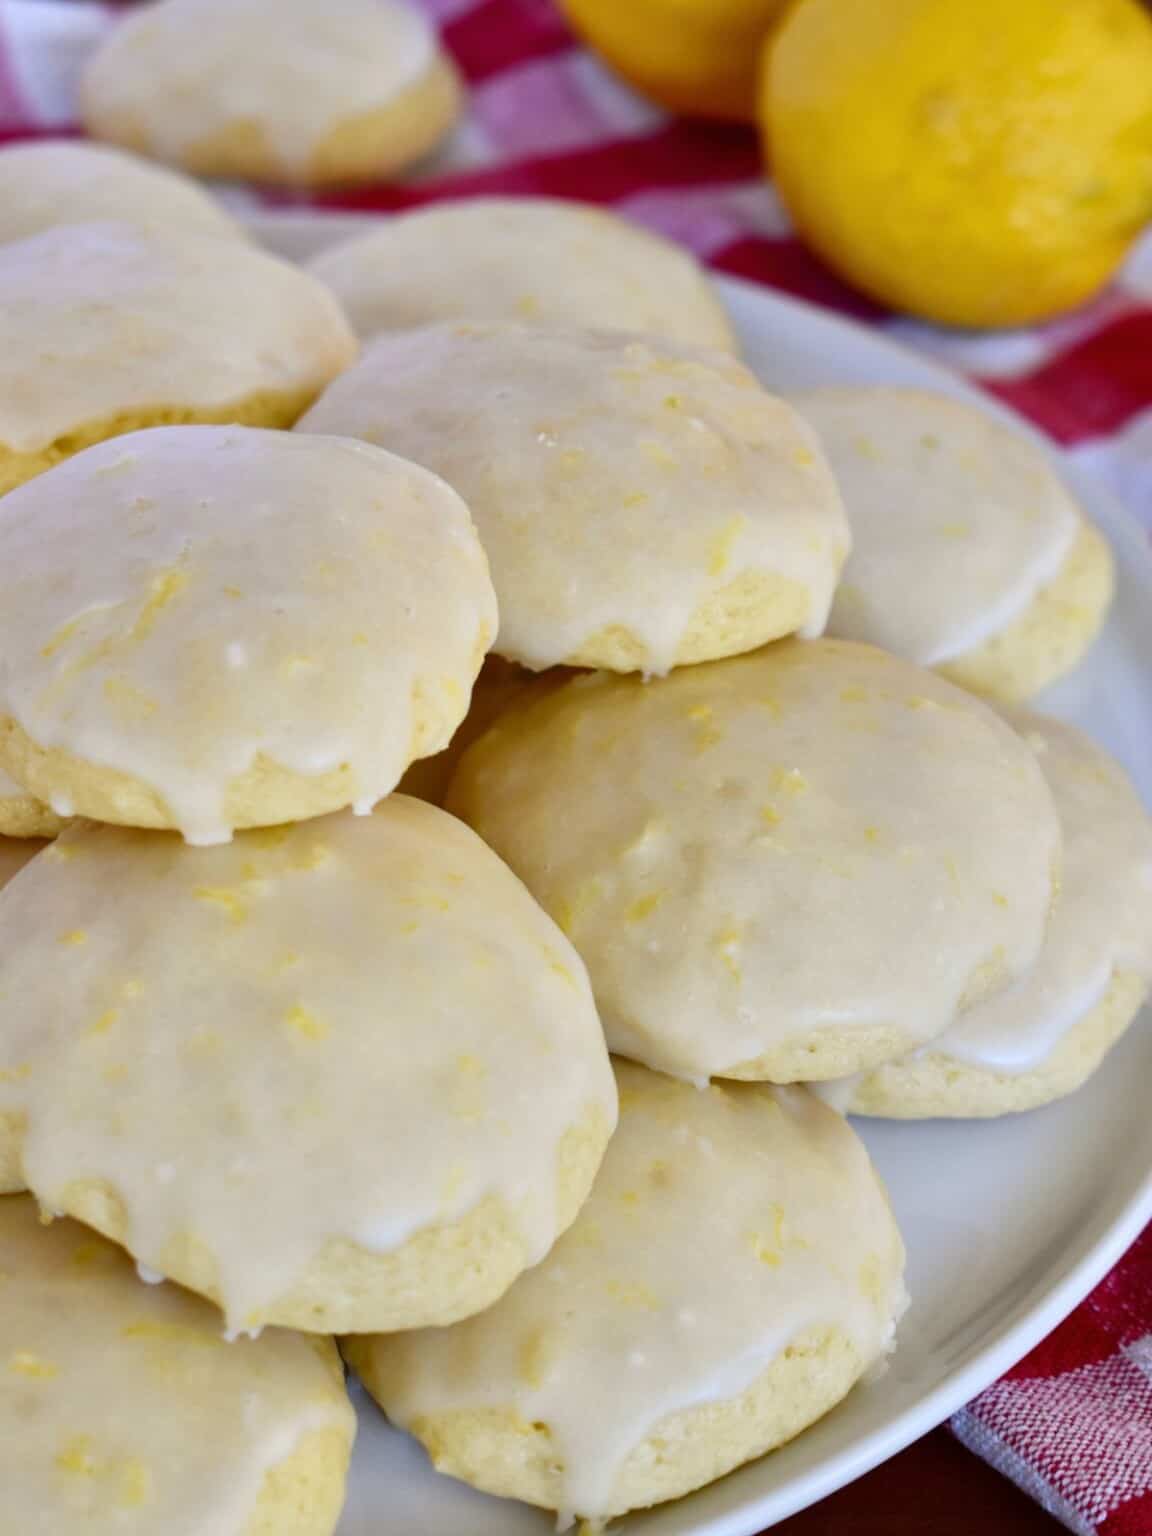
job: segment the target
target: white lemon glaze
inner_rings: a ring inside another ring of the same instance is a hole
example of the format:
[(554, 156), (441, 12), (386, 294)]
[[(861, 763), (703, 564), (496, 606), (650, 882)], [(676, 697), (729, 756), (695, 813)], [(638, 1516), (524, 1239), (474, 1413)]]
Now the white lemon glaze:
[(906, 1301), (902, 1280), (903, 1250), (882, 1189), (862, 1144), (848, 1126), (801, 1088), (718, 1085), (700, 1091), (623, 1062), (616, 1064), (622, 1116), (589, 1200), (545, 1262), (523, 1276), (491, 1310), (451, 1327), (357, 1341), (372, 1358), (368, 1376), (390, 1418), (405, 1428), (441, 1413), (491, 1408), (514, 1412), (524, 1424), (546, 1424), (562, 1474), (561, 1510), (595, 1519), (618, 1509), (613, 1487), (628, 1456), (669, 1414), (738, 1396), (806, 1328), (837, 1328), (851, 1338), (866, 1366), (884, 1358)]
[(947, 681), (869, 646), (823, 640), (781, 642), (754, 654), (677, 671), (651, 683), (604, 676), (585, 677), (506, 715), (464, 756), (447, 801), (505, 857), (566, 930), (588, 965), (612, 1049), (689, 1079), (723, 1074), (785, 1042), (837, 1040), (847, 1049), (867, 1029), (886, 1025), (914, 1044), (946, 1029), (981, 970), (992, 965), (1004, 984), (1033, 965), (1044, 937), (1061, 843), (1055, 805), (1033, 756), (1001, 718)]
[(308, 274), (241, 241), (198, 237), (183, 229), (161, 234), (117, 222), (60, 226), (0, 248), (0, 445), (16, 453), (34, 453), (72, 432), (118, 416), (176, 408), (208, 410), (239, 404), (259, 392), (317, 392), (355, 356), (356, 342), (330, 291)]
[(53, 1536), (143, 1536), (163, 1530), (166, 1536), (244, 1536), (269, 1472), (293, 1453), (308, 1433), (336, 1428), (351, 1442), (355, 1421), (329, 1348), (279, 1329), (259, 1339), (224, 1343), (216, 1311), (175, 1286), (143, 1287), (123, 1254), (96, 1234), (69, 1220), (44, 1226), (30, 1197), (0, 1198), (0, 1267), (3, 1273), (0, 1313), (0, 1468), (5, 1526), (14, 1533), (51, 1532)]
[(8, 575), (0, 622), (0, 705), (40, 747), (59, 747), (89, 762), (133, 774), (160, 793), (189, 842), (221, 841), (231, 833), (224, 806), (227, 785), (262, 756), (301, 775), (320, 775), (346, 762), (354, 771), (358, 807), (365, 810), (394, 787), (410, 760), (420, 711), (417, 687), (436, 700), (442, 735), (421, 750), (438, 751), (467, 710), (469, 690), (498, 618), (487, 567), (466, 507), (451, 489), (426, 471), (362, 443), (243, 428), (187, 426), (133, 433), (95, 446), (7, 495), (0, 518), (0, 565)]
[(86, 824), (69, 829), (0, 898), (0, 1107), (28, 1116), (22, 1163), (28, 1186), (47, 1208), (61, 1211), (73, 1180), (106, 1180), (126, 1205), (129, 1251), (149, 1270), (166, 1273), (165, 1248), (179, 1234), (192, 1234), (215, 1257), (222, 1305), (232, 1328), (260, 1326), (266, 1308), (289, 1291), (329, 1239), (346, 1239), (371, 1252), (390, 1252), (429, 1224), (456, 1222), (490, 1193), (503, 1197), (536, 1259), (556, 1237), (557, 1150), (562, 1136), (594, 1105), (613, 1123), (616, 1093), (584, 968), (566, 940), (499, 860), (463, 824), (425, 803), (393, 795), (369, 819), (343, 814), (289, 827), (241, 834), (222, 848), (188, 849), (176, 837)]
[(164, 158), (179, 160), (185, 151), (238, 124), (257, 123), (285, 171), (305, 173), (318, 146), (339, 123), (381, 107), (428, 70), (436, 55), (435, 35), (417, 7), (395, 0), (209, 0), (163, 0), (128, 16), (88, 64), (83, 83), (84, 96), (101, 115), (113, 113), (143, 124), (150, 146)]
[(927, 667), (970, 652), (1017, 618), (1056, 575), (1072, 548), (1080, 523), (1080, 511), (1042, 449), (1020, 433), (963, 402), (924, 391), (871, 386), (822, 389), (794, 397), (793, 404), (815, 429), (838, 480), (853, 531), (853, 547), (828, 621), (829, 634), (874, 643)]
[(736, 350), (724, 308), (699, 263), (684, 249), (605, 209), (557, 199), (480, 197), (434, 204), (400, 214), (320, 253), (309, 269), (334, 289), (360, 336), (449, 320), (482, 320), (621, 329), (667, 337), (684, 343)]
[(10, 144), (0, 151), (0, 242), (22, 239), (59, 225), (103, 221), (126, 222), (152, 230), (181, 229), (190, 233), (243, 240), (243, 231), (211, 194), (191, 179), (111, 146), (68, 140)]
[(356, 367), (336, 382), (297, 426), (302, 432), (333, 431), (377, 442), (439, 472), (467, 498), (488, 553), (501, 606), (500, 653), (538, 670), (574, 658), (589, 639), (619, 626), (644, 644), (651, 673), (671, 668), (691, 619), (704, 602), (747, 573), (772, 573), (791, 580), (811, 596), (803, 632), (817, 634), (824, 624), (849, 535), (834, 484), (811, 432), (789, 406), (766, 393), (747, 369), (727, 355), (617, 333), (443, 324), (379, 337)]

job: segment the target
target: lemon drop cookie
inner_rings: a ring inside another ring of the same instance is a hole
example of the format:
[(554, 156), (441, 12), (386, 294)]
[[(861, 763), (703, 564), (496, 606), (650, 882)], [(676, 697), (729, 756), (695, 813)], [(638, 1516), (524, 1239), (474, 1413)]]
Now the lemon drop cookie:
[(209, 193), (190, 179), (114, 147), (67, 140), (48, 140), (8, 145), (0, 150), (0, 244), (22, 239), (60, 225), (105, 221), (124, 222), (150, 231), (182, 230), (194, 235), (243, 239), (241, 228)]
[(470, 688), (495, 630), (498, 615), (485, 560), (465, 505), (447, 485), (421, 468), (361, 442), (233, 427), (181, 426), (136, 433), (93, 447), (8, 495), (0, 519), (0, 766), (61, 815), (76, 814), (129, 825), (179, 829), (190, 842), (224, 841), (234, 828), (297, 820), (352, 804), (364, 811), (393, 789), (411, 760), (442, 749), (467, 711)]
[(853, 1130), (802, 1088), (727, 1083), (700, 1091), (634, 1065), (617, 1063), (621, 1119), (589, 1201), (545, 1262), (521, 1278), (491, 1310), (453, 1327), (348, 1341), (346, 1355), (391, 1419), (421, 1439), (439, 1469), (484, 1489), (601, 1523), (626, 1511), (683, 1495), (784, 1442), (830, 1409), (889, 1350), (905, 1301), (902, 1244), (879, 1179)]
[(850, 538), (838, 494), (812, 432), (788, 405), (765, 392), (749, 371), (727, 355), (616, 333), (505, 326), (443, 324), (377, 338), (359, 364), (334, 384), (298, 425), (301, 432), (336, 432), (378, 443), (442, 474), (468, 501), (491, 564), (502, 613), (497, 652), (536, 671), (558, 664), (652, 673), (749, 649), (786, 633), (821, 631)]
[(661, 336), (671, 341), (736, 351), (736, 342), (723, 306), (698, 262), (687, 252), (609, 211), (559, 199), (482, 197), (428, 206), (399, 215), (322, 253), (310, 266), (336, 293), (361, 336), (437, 322), (470, 319), (625, 330)]
[(499, 859), (454, 817), (414, 799), (392, 795), (367, 819), (345, 815), (239, 835), (227, 846), (189, 850), (177, 838), (87, 823), (69, 828), (0, 895), (0, 1111), (24, 1117), (20, 1160), (27, 1185), (50, 1212), (78, 1217), (124, 1245), (141, 1264), (217, 1301), (233, 1331), (271, 1323), (324, 1332), (373, 1331), (449, 1322), (492, 1303), (524, 1267), (540, 1260), (583, 1202), (615, 1121), (616, 1093), (586, 973), (573, 948)]
[(972, 691), (1011, 700), (1030, 696), (1081, 659), (1108, 612), (1113, 582), (1112, 557), (1105, 539), (1084, 516), (1043, 450), (1026, 436), (963, 401), (925, 391), (871, 386), (823, 389), (795, 397), (793, 403), (816, 430), (841, 488), (853, 533), (853, 547), (829, 617), (828, 633), (874, 643), (942, 673)]
[(43, 838), (56, 836), (65, 821), (47, 805), (26, 791), (0, 769), (0, 838)]
[(895, 1056), (942, 1032), (960, 1011), (1026, 972), (1040, 952), (1059, 868), (1060, 832), (1052, 797), (1032, 752), (995, 712), (944, 680), (874, 648), (838, 641), (790, 642), (648, 683), (603, 675), (581, 678), (502, 718), (464, 755), (447, 800), (511, 865), (567, 933), (587, 963), (612, 1050), (696, 1082), (713, 1076), (790, 1081), (838, 1077)]
[(1009, 989), (967, 1012), (928, 1046), (858, 1077), (825, 1086), (832, 1100), (853, 1112), (894, 1117), (990, 1116), (1032, 1108), (1068, 1094), (1088, 1078), (1133, 1019), (1152, 986), (1152, 821), (1120, 766), (1080, 731), (1053, 719), (1018, 709), (1007, 714), (1037, 757), (1054, 794), (1063, 827), (1064, 855), (1061, 889), (1044, 947), (1036, 966)]
[(331, 1536), (340, 1512), (356, 1424), (332, 1341), (275, 1330), (256, 1340), (224, 1341), (214, 1309), (173, 1286), (143, 1286), (119, 1249), (70, 1220), (43, 1225), (32, 1199), (11, 1196), (0, 1200), (0, 1253), (3, 1263), (4, 1306), (0, 1309), (0, 1469), (6, 1529), (14, 1533), (51, 1532), (51, 1536), (201, 1536)]
[(356, 343), (330, 291), (309, 275), (238, 240), (195, 237), (182, 229), (160, 235), (117, 222), (56, 227), (0, 248), (0, 492), (10, 489), (85, 446), (130, 430), (166, 422), (238, 422), (273, 427), (288, 427), (327, 383), (354, 358)]
[(188, 0), (160, 0), (126, 18), (90, 60), (81, 79), (81, 113), (89, 133), (202, 175), (304, 185), (368, 181), (400, 172), (435, 148), (455, 122), (462, 94), (457, 73), (419, 8), (402, 0)]

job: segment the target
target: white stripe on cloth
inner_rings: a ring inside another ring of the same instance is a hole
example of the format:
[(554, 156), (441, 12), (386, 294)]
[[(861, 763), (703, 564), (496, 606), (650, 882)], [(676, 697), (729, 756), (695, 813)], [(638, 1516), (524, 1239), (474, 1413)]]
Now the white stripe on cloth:
[(954, 1415), (950, 1422), (951, 1430), (965, 1446), (1013, 1483), (1077, 1536), (1095, 1536), (1095, 1526), (1084, 1520), (1074, 1507), (1053, 1488), (1030, 1464), (1014, 1451), (979, 1419), (968, 1407)]
[(1136, 416), (1117, 432), (1088, 441), (1069, 450), (1071, 459), (1081, 469), (1106, 486), (1135, 516), (1148, 533), (1152, 536), (1152, 406)]
[(791, 223), (773, 188), (760, 179), (723, 185), (667, 187), (636, 193), (617, 201), (615, 210), (693, 250), (703, 260), (744, 237), (783, 238), (793, 233)]
[(666, 120), (663, 113), (633, 94), (592, 57), (572, 51), (511, 66), (473, 88), (470, 111), (505, 160), (515, 160), (588, 149), (645, 134)]
[[(1061, 1502), (1050, 1511), (1075, 1531), (1090, 1531), (1125, 1502), (1152, 1491), (1152, 1375), (1121, 1349), (1106, 1359), (1045, 1378), (1007, 1378), (995, 1383), (952, 1421), (956, 1435), (1047, 1507), (1049, 1491)], [(996, 1460), (997, 1447), (1003, 1447), (1004, 1458)], [(1066, 1511), (1072, 1511), (1079, 1523), (1070, 1522)]]

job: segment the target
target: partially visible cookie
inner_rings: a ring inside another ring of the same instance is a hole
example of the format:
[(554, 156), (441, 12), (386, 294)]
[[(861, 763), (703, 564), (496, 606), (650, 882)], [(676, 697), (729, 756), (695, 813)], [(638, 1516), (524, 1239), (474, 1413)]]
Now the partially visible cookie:
[(1005, 713), (1034, 752), (1055, 797), (1063, 828), (1064, 856), (1061, 888), (1043, 951), (1036, 965), (1012, 987), (966, 1012), (940, 1036), (916, 1052), (847, 1081), (826, 1085), (830, 1099), (853, 1113), (903, 1118), (991, 1116), (1032, 1108), (1073, 1092), (1093, 1073), (1133, 1019), (1152, 988), (1152, 820), (1120, 766), (1079, 730), (1052, 719), (1017, 708)]
[(802, 1089), (729, 1084), (700, 1090), (620, 1061), (621, 1121), (587, 1205), (544, 1263), (525, 1274), (491, 1310), (453, 1327), (345, 1341), (345, 1355), (393, 1421), (423, 1441), (438, 1469), (486, 1490), (599, 1522), (682, 1495), (787, 1441), (829, 1410), (888, 1350), (905, 1303), (902, 1243), (880, 1182), (851, 1128)]
[[(436, 805), (442, 805), (452, 777), (463, 753), (503, 712), (531, 690), (546, 686), (544, 682), (523, 668), (496, 655), (488, 655), (474, 684), (467, 714), (445, 748), (435, 755), (416, 761), (407, 769), (398, 786), (399, 791)], [(547, 674), (557, 683), (563, 680), (565, 673)]]
[(649, 682), (601, 674), (577, 679), (501, 716), (461, 760), (446, 802), (507, 860), (572, 939), (588, 966), (611, 1049), (693, 1081), (717, 1076), (789, 1082), (840, 1077), (898, 1056), (944, 1031), (960, 1010), (1023, 975), (1039, 955), (1059, 874), (1061, 842), (1056, 807), (1034, 755), (994, 710), (932, 673), (866, 645), (824, 640), (787, 642)]
[(21, 1005), (0, 1010), (0, 1114), (17, 1117), (18, 1163), (28, 1187), (48, 1210), (79, 1218), (125, 1246), (138, 1262), (218, 1302), (232, 1330), (275, 1324), (315, 1332), (375, 1331), (447, 1323), (491, 1304), (525, 1267), (539, 1261), (583, 1204), (616, 1119), (616, 1092), (587, 976), (570, 944), (493, 852), (445, 811), (393, 794), (369, 817), (338, 816), (238, 835), (228, 846), (186, 849), (176, 837), (85, 823), (69, 828), (0, 895), (0, 992)]
[(495, 651), (536, 671), (560, 664), (650, 673), (744, 651), (786, 634), (821, 632), (850, 537), (839, 497), (814, 435), (790, 406), (764, 391), (752, 373), (726, 354), (621, 333), (447, 323), (378, 337), (356, 367), (331, 387), (297, 426), (301, 432), (336, 432), (381, 444), (442, 474), (468, 501), (492, 567), (502, 618)]
[(186, 231), (149, 232), (121, 223), (58, 226), (0, 249), (0, 494), (87, 446), (141, 427), (177, 422), (233, 422), (287, 428), (355, 354), (356, 342), (330, 291), (310, 275), (241, 241), (196, 236)]
[(90, 134), (205, 176), (315, 186), (375, 180), (398, 173), (433, 150), (451, 129), (461, 106), (459, 75), (421, 11), (405, 0), (187, 0), (160, 0), (127, 16), (87, 64), (81, 80), (81, 112)]
[(182, 230), (195, 235), (243, 239), (243, 232), (214, 197), (192, 180), (113, 147), (72, 140), (47, 140), (7, 145), (0, 152), (0, 244), (26, 238), (60, 225), (112, 221), (160, 232)]
[(53, 838), (61, 829), (67, 819), (60, 816), (47, 805), (25, 790), (0, 769), (0, 838)]
[(58, 812), (137, 826), (179, 829), (193, 843), (225, 840), (234, 828), (299, 820), (352, 804), (366, 810), (392, 790), (411, 761), (444, 748), (467, 711), (471, 686), (496, 629), (497, 611), (487, 566), (464, 502), (435, 475), (361, 442), (231, 427), (182, 426), (134, 433), (87, 450), (7, 496), (0, 525), (4, 601), (0, 606), (0, 765)]
[(0, 1469), (5, 1527), (13, 1533), (51, 1532), (53, 1536), (257, 1536), (332, 1536), (341, 1508), (356, 1423), (333, 1343), (272, 1329), (259, 1338), (226, 1342), (214, 1309), (175, 1286), (144, 1286), (126, 1256), (102, 1238), (69, 1220), (44, 1225), (31, 1198), (0, 1198), (0, 1241), (4, 1301), (0, 1311)]
[(334, 290), (361, 337), (443, 321), (477, 320), (624, 330), (658, 336), (671, 341), (737, 351), (736, 341), (722, 304), (699, 263), (686, 251), (605, 209), (557, 199), (482, 197), (433, 205), (398, 215), (321, 253), (310, 269)]
[(32, 837), (11, 838), (7, 836), (0, 836), (0, 890), (46, 845), (46, 840)]
[(939, 664), (937, 669), (961, 686), (991, 698), (1009, 702), (1026, 700), (1077, 665), (1088, 651), (1107, 616), (1114, 592), (1115, 570), (1111, 547), (1098, 527), (1083, 518), (1070, 551), (1054, 578), (1040, 589), (1031, 603), (1011, 622), (972, 651)]
[(1011, 700), (1030, 695), (1078, 662), (1107, 615), (1113, 584), (1111, 549), (1088, 521), (1042, 449), (1027, 437), (960, 399), (921, 390), (863, 386), (822, 389), (794, 397), (795, 406), (815, 428), (838, 481), (853, 532), (853, 547), (829, 617), (828, 633), (875, 644), (938, 671), (973, 691)]

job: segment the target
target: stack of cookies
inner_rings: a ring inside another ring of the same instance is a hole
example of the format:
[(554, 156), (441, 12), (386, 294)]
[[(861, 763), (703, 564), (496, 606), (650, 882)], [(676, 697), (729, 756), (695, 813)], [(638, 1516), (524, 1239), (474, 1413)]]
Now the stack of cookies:
[[(985, 1116), (1041, 1104), (1083, 1082), (1137, 1011), (1152, 978), (1152, 826), (1120, 770), (1083, 736), (1020, 705), (1085, 650), (1110, 600), (1108, 549), (1033, 445), (953, 400), (863, 387), (782, 400), (752, 376), (705, 276), (684, 254), (608, 215), (545, 201), (475, 203), (402, 216), (298, 271), (254, 249), (191, 183), (118, 151), (71, 145), (0, 154), (0, 312), (9, 341), (0, 365), (0, 1470), (15, 1529), (331, 1536), (341, 1504), (354, 1424), (333, 1339), (387, 1414), (469, 1484), (600, 1524), (687, 1492), (794, 1437), (886, 1359), (905, 1300), (901, 1236), (862, 1143), (840, 1113)], [(89, 103), (112, 137), (192, 163), (212, 135), (196, 96), (163, 143), (115, 52), (90, 74)], [(175, 37), (212, 0), (165, 0)], [(162, 27), (132, 45), (163, 58)]]

